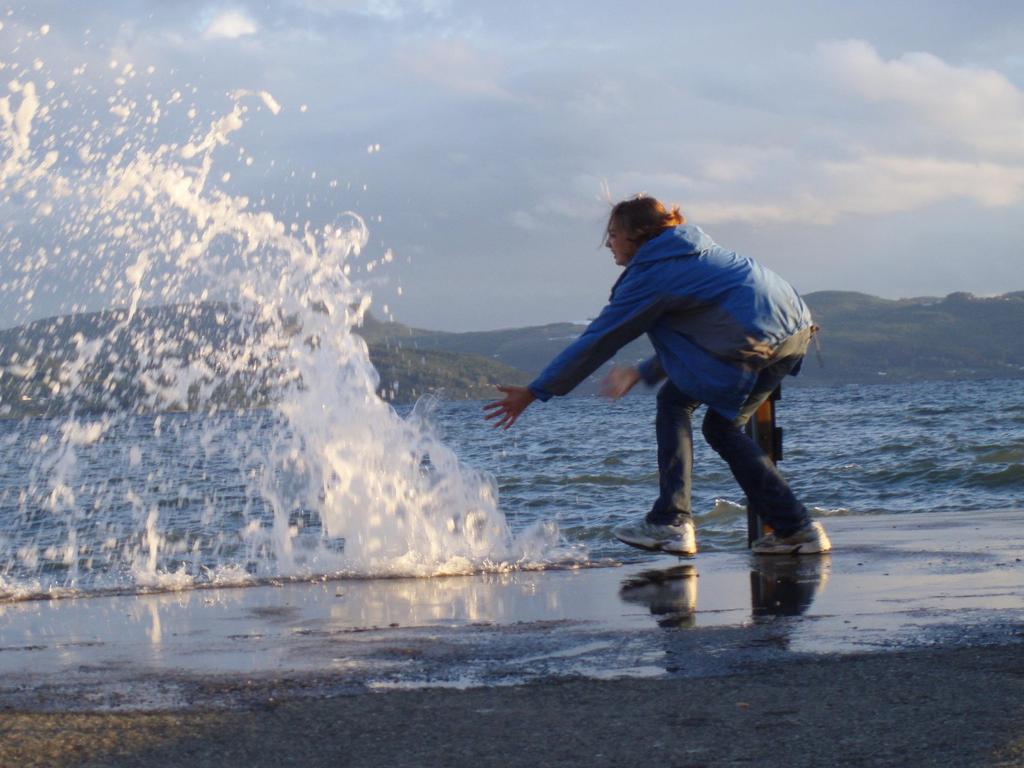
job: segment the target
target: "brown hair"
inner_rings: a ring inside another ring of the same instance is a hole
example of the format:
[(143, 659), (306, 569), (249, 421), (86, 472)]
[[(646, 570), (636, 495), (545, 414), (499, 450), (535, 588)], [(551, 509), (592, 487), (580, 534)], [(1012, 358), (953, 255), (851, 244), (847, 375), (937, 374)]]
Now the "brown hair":
[(629, 240), (641, 244), (658, 235), (665, 230), (685, 223), (685, 218), (678, 206), (674, 204), (668, 209), (657, 199), (642, 194), (615, 204), (610, 212), (606, 228), (606, 232), (614, 226), (623, 231)]

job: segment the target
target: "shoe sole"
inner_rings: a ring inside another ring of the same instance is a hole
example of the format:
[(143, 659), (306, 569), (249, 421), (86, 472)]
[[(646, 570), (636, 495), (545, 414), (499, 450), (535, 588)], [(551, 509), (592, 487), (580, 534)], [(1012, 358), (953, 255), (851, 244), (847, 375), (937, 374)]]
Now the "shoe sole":
[(662, 552), (679, 556), (693, 556), (697, 552), (696, 548), (689, 550), (680, 550), (667, 548), (656, 541), (651, 539), (639, 540), (632, 540), (624, 538), (616, 534), (613, 534), (618, 541), (633, 547), (647, 551)]

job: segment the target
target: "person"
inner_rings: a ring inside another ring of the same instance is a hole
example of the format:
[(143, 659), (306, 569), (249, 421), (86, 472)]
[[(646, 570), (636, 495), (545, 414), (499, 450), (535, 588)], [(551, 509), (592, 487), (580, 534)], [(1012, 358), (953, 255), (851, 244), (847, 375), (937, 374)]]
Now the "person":
[(744, 431), (744, 425), (787, 375), (797, 374), (813, 333), (810, 311), (791, 285), (755, 261), (720, 247), (700, 228), (686, 222), (677, 205), (668, 209), (655, 198), (640, 195), (614, 205), (607, 221), (605, 243), (623, 271), (613, 286), (608, 304), (583, 332), (527, 386), (499, 386), (502, 397), (483, 406), (494, 427), (509, 429), (533, 402), (567, 394), (631, 341), (646, 332), (656, 354), (638, 366), (614, 367), (601, 384), (603, 396), (619, 399), (641, 381), (651, 386), (665, 380), (658, 393), (655, 425), (660, 493), (642, 521), (618, 526), (613, 533), (621, 542), (640, 548), (693, 556), (697, 551), (691, 504), (692, 414), (703, 403), (707, 408), (701, 429), (709, 445), (726, 461), (754, 511), (773, 529), (751, 546), (758, 554), (806, 554), (828, 552), (832, 546), (821, 524), (812, 520), (772, 461)]

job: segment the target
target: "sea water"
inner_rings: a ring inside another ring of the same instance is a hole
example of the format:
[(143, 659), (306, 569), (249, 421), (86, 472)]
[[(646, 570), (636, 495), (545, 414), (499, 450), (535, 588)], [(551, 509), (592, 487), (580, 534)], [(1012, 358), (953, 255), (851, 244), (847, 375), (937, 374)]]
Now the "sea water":
[[(784, 433), (781, 469), (800, 498), (818, 519), (836, 516), (953, 512), (965, 515), (992, 510), (1018, 509), (1024, 522), (1024, 382), (1017, 380), (924, 382), (910, 384), (799, 387), (792, 378), (783, 384), (782, 399), (776, 403), (777, 420)], [(472, 404), (445, 403), (438, 416), (446, 436), (466, 462), (494, 471), (502, 509), (515, 527), (545, 516), (557, 521), (563, 535), (586, 546), (592, 559), (630, 557), (609, 533), (620, 522), (639, 519), (652, 505), (658, 484), (654, 431), (655, 399), (641, 391), (613, 404), (593, 397), (565, 398), (534, 405), (507, 434), (479, 428)], [(693, 505), (701, 550), (742, 549), (746, 544), (745, 499), (724, 462), (698, 436), (694, 448)], [(694, 415), (696, 435), (703, 410)]]
[[(291, 509), (288, 518), (293, 562), (277, 560), (271, 536), (276, 514), (272, 503), (244, 478), (264, 470), (256, 446), (274, 446), (282, 423), (273, 410), (254, 410), (222, 417), (214, 430), (202, 414), (177, 413), (136, 418), (108, 429), (103, 439), (76, 447), (76, 503), (82, 507), (72, 527), (78, 562), (63, 557), (69, 542), (66, 527), (46, 508), (27, 516), (18, 500), (26, 491), (36, 459), (32, 448), (45, 434), (58, 441), (63, 420), (0, 421), (0, 542), (7, 598), (44, 592), (148, 589), (157, 585), (150, 574), (162, 574), (165, 589), (207, 583), (247, 583), (264, 578), (471, 572), (498, 567), (544, 567), (621, 562), (644, 556), (615, 542), (609, 531), (618, 523), (639, 518), (652, 503), (657, 486), (652, 398), (639, 393), (613, 404), (593, 397), (571, 397), (534, 405), (510, 431), (495, 430), (483, 421), (482, 403), (436, 401), (429, 416), (399, 406), (396, 419), (426, 419), (434, 438), (448, 446), (460, 468), (488, 478), (512, 541), (540, 527), (556, 531), (562, 546), (538, 549), (517, 564), (502, 560), (504, 540), (488, 559), (447, 561), (444, 569), (426, 570), (403, 550), (397, 558), (368, 565), (341, 557), (321, 564), (316, 555), (330, 538), (330, 512), (322, 508)], [(898, 513), (956, 512), (965, 516), (995, 509), (1024, 509), (1024, 385), (1008, 380), (814, 388), (787, 387), (777, 408), (785, 432), (783, 470), (797, 493), (820, 518)], [(722, 460), (700, 441), (695, 445), (694, 507), (700, 545), (703, 551), (744, 549), (746, 530), (743, 497)], [(139, 516), (138, 505), (114, 488), (143, 493), (152, 516)], [(155, 552), (146, 545), (150, 537), (161, 542)]]

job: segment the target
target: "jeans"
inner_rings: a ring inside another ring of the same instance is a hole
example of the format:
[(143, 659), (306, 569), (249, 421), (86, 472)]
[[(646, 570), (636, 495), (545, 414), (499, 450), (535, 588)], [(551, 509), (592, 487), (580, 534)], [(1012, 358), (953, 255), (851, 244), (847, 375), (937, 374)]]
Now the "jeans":
[[(806, 508), (795, 496), (773, 462), (745, 432), (744, 425), (781, 382), (803, 359), (810, 337), (810, 332), (801, 332), (782, 344), (773, 357), (759, 373), (752, 390), (736, 418), (730, 421), (709, 407), (703, 420), (702, 432), (709, 445), (725, 460), (747, 498), (751, 508), (781, 536), (789, 535), (810, 522)], [(656, 428), (660, 494), (645, 520), (655, 524), (676, 524), (691, 516), (691, 475), (693, 462), (691, 417), (700, 402), (680, 390), (670, 381), (662, 386), (657, 396)]]

